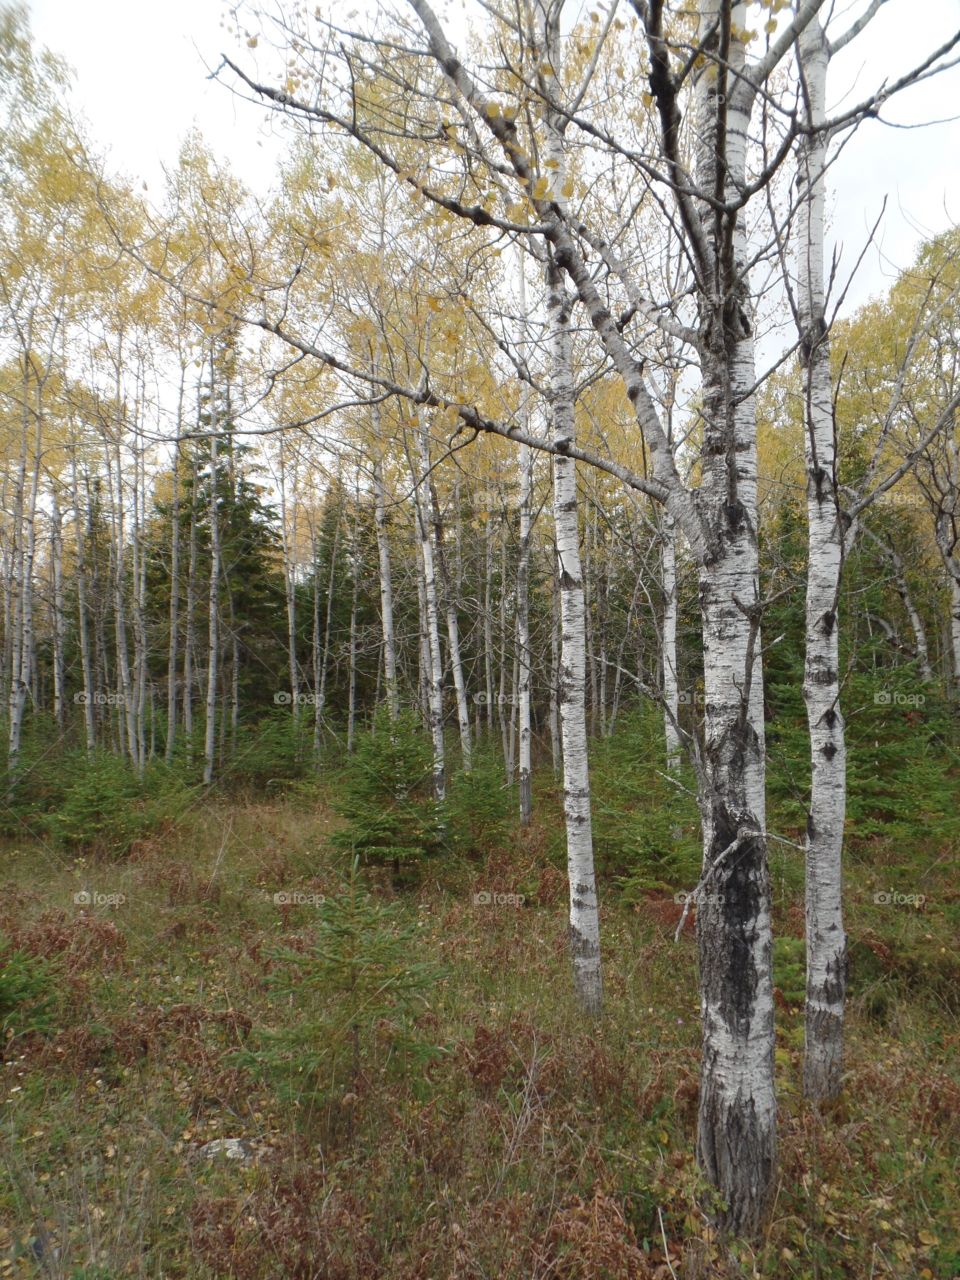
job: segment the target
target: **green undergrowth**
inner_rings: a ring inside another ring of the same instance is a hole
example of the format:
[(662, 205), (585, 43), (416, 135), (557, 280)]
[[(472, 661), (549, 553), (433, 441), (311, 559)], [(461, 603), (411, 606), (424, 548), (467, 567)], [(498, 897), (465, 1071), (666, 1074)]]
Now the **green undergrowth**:
[[(938, 861), (876, 837), (851, 853), (848, 882), (851, 988), (845, 1098), (821, 1117), (802, 1102), (803, 901), (799, 852), (783, 844), (772, 853), (782, 1180), (770, 1229), (759, 1243), (719, 1242), (705, 1225), (694, 1155), (699, 1041), (696, 953), (690, 929), (673, 942), (680, 909), (671, 890), (697, 875), (692, 855), (664, 860), (654, 820), (638, 839), (601, 812), (605, 1016), (586, 1024), (571, 998), (566, 942), (566, 884), (556, 834), (560, 798), (546, 770), (537, 775), (535, 823), (524, 833), (492, 796), (486, 836), (431, 855), (409, 879), (362, 855), (351, 878), (339, 771), (288, 798), (253, 804), (232, 799), (190, 807), (170, 829), (139, 841), (123, 859), (26, 837), (3, 845), (0, 923), (5, 957), (18, 956), (2, 996), (13, 1033), (4, 1040), (0, 1254), (5, 1274), (82, 1276), (375, 1278), (482, 1277), (690, 1277), (952, 1277), (958, 1269), (958, 1212), (952, 1196), (960, 1135), (957, 1016), (956, 902), (947, 850)], [(206, 1158), (200, 1150), (216, 1138), (242, 1139), (247, 1159)], [(613, 785), (617, 760), (598, 765), (599, 786)], [(458, 823), (455, 799), (443, 821), (447, 840)], [(629, 743), (610, 750), (637, 768)]]

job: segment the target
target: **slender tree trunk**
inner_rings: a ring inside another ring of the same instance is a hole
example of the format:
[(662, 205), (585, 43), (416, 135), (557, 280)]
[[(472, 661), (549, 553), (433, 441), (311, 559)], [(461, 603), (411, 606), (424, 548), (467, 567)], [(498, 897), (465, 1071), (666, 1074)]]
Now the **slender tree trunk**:
[(171, 525), (170, 599), (168, 624), (169, 628), (167, 666), (167, 719), (165, 749), (165, 759), (168, 766), (173, 763), (176, 740), (177, 718), (177, 678), (179, 629), (180, 559), (180, 488), (181, 440), (183, 425), (183, 408), (185, 373), (182, 371), (179, 389), (177, 423), (177, 436), (174, 448), (172, 483)]
[[(213, 417), (210, 450), (210, 572), (208, 602), (207, 687), (206, 694), (205, 721), (204, 784), (209, 786), (213, 782), (216, 741), (216, 719), (219, 661), (219, 618), (220, 544), (218, 453), (217, 421)], [(214, 361), (211, 355), (211, 408), (215, 402), (215, 374)]]
[[(147, 753), (146, 728), (148, 669), (146, 610), (146, 559), (141, 539), (141, 531), (146, 519), (147, 486), (144, 451), (141, 443), (135, 446), (133, 464), (133, 521), (131, 535), (132, 579), (131, 601), (134, 638), (134, 714), (136, 737), (136, 758), (138, 771), (143, 772)], [(137, 422), (145, 398), (140, 396), (137, 410)]]
[(678, 593), (676, 567), (676, 525), (665, 513), (661, 520), (661, 568), (664, 605), (661, 638), (661, 676), (664, 705), (664, 726), (667, 768), (673, 774), (679, 769), (681, 760), (681, 744), (678, 728), (679, 697), (677, 656)]
[[(569, 935), (576, 998), (587, 1015), (598, 1016), (603, 1008), (598, 899), (594, 866), (585, 697), (586, 664), (585, 659), (586, 626), (583, 579), (580, 559), (576, 463), (561, 453), (553, 456), (553, 494), (561, 620), (561, 644), (559, 701), (563, 757), (563, 778), (569, 893)], [(546, 346), (548, 353), (548, 408), (552, 438), (561, 449), (575, 443), (575, 401), (570, 308), (562, 269), (549, 245), (545, 280)], [(566, 169), (562, 132), (565, 122), (549, 105), (545, 110), (545, 165), (551, 174), (552, 198), (562, 207)], [(556, 76), (561, 63), (559, 7), (544, 13), (541, 72), (548, 94), (559, 93)]]
[(377, 439), (374, 446), (377, 451), (373, 466), (373, 478), (375, 513), (375, 526), (378, 554), (382, 633), (383, 641), (383, 669), (388, 711), (391, 718), (395, 720), (399, 713), (399, 695), (395, 638), (391, 557), (387, 526), (382, 460), (382, 427), (378, 404), (374, 409), (374, 422)]
[(8, 789), (12, 793), (18, 772), (22, 724), (25, 708), (29, 674), (24, 668), (26, 648), (25, 602), (29, 589), (27, 579), (25, 537), (25, 500), (29, 421), (29, 353), (25, 353), (21, 392), (21, 438), (14, 497), (13, 528), (13, 562), (11, 576), (13, 603), (11, 611), (11, 645), (10, 680), (8, 694)]
[(933, 682), (934, 676), (929, 654), (929, 646), (925, 627), (921, 616), (915, 605), (907, 580), (904, 560), (893, 545), (884, 537), (880, 536), (861, 523), (859, 528), (874, 544), (891, 565), (894, 573), (894, 584), (908, 618), (914, 638), (914, 650), (923, 682), (928, 683)]
[(81, 512), (76, 457), (75, 451), (71, 459), (71, 472), (73, 503), (77, 545), (75, 574), (78, 616), (78, 640), (81, 664), (82, 696), (87, 754), (93, 753), (96, 746), (96, 721), (93, 695), (95, 689), (89, 630), (89, 609), (87, 597), (87, 578), (86, 569), (87, 541), (85, 537), (85, 526), (89, 516), (89, 501), (86, 516)]
[(299, 668), (297, 659), (296, 574), (295, 558), (297, 539), (296, 468), (294, 472), (294, 492), (291, 518), (287, 495), (285, 449), (281, 440), (279, 457), (281, 513), (281, 530), (287, 622), (287, 641), (291, 707), (294, 719), (299, 718), (300, 706)]
[(551, 650), (549, 704), (548, 713), (552, 767), (555, 775), (559, 775), (562, 765), (562, 750), (559, 723), (560, 653), (560, 634), (559, 581), (555, 578), (551, 601)]
[[(445, 798), (445, 752), (442, 695), (442, 661), (439, 636), (438, 613), (433, 541), (428, 510), (430, 498), (426, 488), (429, 484), (429, 460), (424, 464), (421, 456), (421, 473), (417, 475), (417, 468), (412, 467), (416, 492), (416, 512), (420, 544), (425, 625), (426, 629), (427, 693), (429, 727), (433, 744), (433, 780), (435, 797), (439, 802)], [(424, 446), (421, 439), (421, 455)]]
[(949, 628), (948, 632), (952, 663), (952, 690), (954, 697), (960, 698), (960, 558), (957, 554), (957, 544), (952, 532), (954, 520), (941, 513), (937, 518), (936, 540), (948, 581), (950, 604)]
[(527, 446), (520, 446), (520, 477), (519, 547), (517, 575), (517, 657), (519, 665), (518, 698), (519, 746), (519, 798), (521, 827), (528, 827), (532, 817), (532, 734), (531, 713), (532, 691), (532, 661), (529, 612), (529, 581), (532, 522), (533, 453)]
[[(824, 230), (826, 139), (817, 131), (804, 138), (800, 148), (799, 251), (798, 292), (806, 403), (805, 456), (807, 475), (808, 552), (804, 694), (810, 738), (811, 794), (806, 833), (806, 1006), (804, 1092), (816, 1102), (836, 1097), (841, 1091), (844, 1007), (848, 954), (842, 915), (842, 853), (846, 798), (846, 755), (844, 722), (840, 706), (839, 637), (838, 607), (845, 534), (839, 506), (830, 355), (825, 319)], [(829, 49), (820, 23), (815, 17), (800, 36), (799, 51), (811, 126), (817, 130), (824, 120)]]
[[(510, 650), (508, 643), (507, 602), (506, 590), (501, 588), (499, 622), (500, 651), (499, 674), (496, 699), (497, 714), (500, 730), (505, 772), (506, 785), (511, 788), (514, 781), (515, 761), (510, 730), (510, 719), (507, 713), (508, 696), (507, 685), (507, 656)], [(507, 584), (507, 546), (505, 538), (501, 546), (501, 584)]]
[(487, 730), (491, 735), (494, 728), (494, 649), (493, 618), (493, 525), (492, 512), (487, 510), (484, 528), (484, 608), (483, 621), (485, 698)]
[(595, 528), (595, 508), (588, 500), (584, 523), (584, 563), (582, 572), (584, 603), (583, 611), (586, 661), (586, 687), (589, 691), (588, 735), (596, 737), (598, 728), (598, 677), (594, 638), (594, 615), (593, 586), (594, 582), (593, 547)]
[(336, 577), (336, 568), (339, 548), (341, 515), (338, 505), (330, 552), (330, 562), (326, 594), (324, 631), (320, 661), (320, 668), (315, 706), (314, 737), (315, 750), (319, 751), (321, 741), (322, 725), (325, 707), (331, 644), (332, 622)]
[(315, 524), (311, 529), (311, 548), (313, 572), (312, 612), (311, 667), (313, 675), (313, 684), (312, 697), (314, 710), (313, 743), (315, 758), (320, 749), (321, 737), (321, 722), (317, 712), (321, 697), (321, 666), (320, 589), (319, 566), (320, 543)]
[(430, 732), (430, 684), (432, 676), (432, 661), (428, 636), (426, 597), (422, 564), (418, 556), (418, 566), (416, 576), (418, 604), (418, 695), (423, 725), (426, 730)]
[[(532, 773), (531, 760), (532, 738), (531, 714), (532, 660), (530, 636), (529, 591), (531, 540), (533, 518), (533, 450), (521, 444), (519, 456), (520, 485), (519, 500), (519, 540), (517, 574), (517, 656), (519, 664), (518, 703), (519, 741), (519, 799), (521, 828), (529, 826), (532, 816)], [(518, 264), (520, 315), (525, 323), (527, 310), (524, 263), (521, 255)], [(521, 425), (526, 432), (530, 428), (529, 393), (525, 387), (521, 409)]]
[(360, 573), (359, 552), (359, 492), (356, 499), (351, 542), (351, 573), (352, 583), (349, 631), (348, 704), (347, 729), (347, 752), (352, 754), (355, 744), (356, 699), (357, 689), (357, 646), (358, 604)]
[(197, 520), (198, 456), (194, 450), (192, 462), (190, 526), (187, 583), (186, 588), (183, 669), (183, 721), (188, 761), (192, 760), (194, 724), (193, 719), (193, 701), (195, 630), (198, 555)]
[[(701, 806), (704, 845), (703, 886), (697, 916), (702, 1019), (702, 1050), (697, 1151), (700, 1166), (726, 1205), (719, 1218), (726, 1229), (747, 1235), (760, 1229), (775, 1189), (777, 1152), (770, 890), (765, 838), (763, 689), (760, 638), (760, 602), (755, 405), (750, 390), (755, 382), (754, 321), (748, 269), (749, 253), (744, 224), (703, 204), (700, 217), (707, 266), (714, 275), (700, 293), (700, 350), (704, 427), (701, 454), (700, 510), (714, 545), (699, 558), (705, 692), (704, 778)], [(721, 67), (710, 55), (696, 71), (698, 188), (706, 193), (720, 188), (733, 198), (746, 182), (746, 142), (755, 88), (742, 74), (745, 58), (746, 5), (702, 0), (698, 38), (711, 50), (722, 37), (728, 47)]]
[(53, 615), (52, 619), (53, 647), (53, 690), (54, 716), (58, 729), (62, 732), (66, 725), (66, 703), (64, 651), (65, 627), (63, 572), (63, 549), (62, 516), (56, 490), (51, 492), (51, 561), (53, 585)]
[(960, 695), (960, 575), (952, 572), (949, 579), (950, 595), (950, 636), (953, 665), (953, 680), (955, 689)]
[[(454, 685), (461, 750), (462, 767), (468, 773), (472, 766), (472, 749), (468, 703), (459, 643), (459, 628), (454, 587), (446, 560), (443, 538), (443, 525), (437, 497), (433, 484), (428, 479), (427, 484), (432, 517), (436, 555), (444, 592), (450, 666)], [(425, 426), (421, 432), (421, 460), (425, 477), (430, 475), (429, 437)]]

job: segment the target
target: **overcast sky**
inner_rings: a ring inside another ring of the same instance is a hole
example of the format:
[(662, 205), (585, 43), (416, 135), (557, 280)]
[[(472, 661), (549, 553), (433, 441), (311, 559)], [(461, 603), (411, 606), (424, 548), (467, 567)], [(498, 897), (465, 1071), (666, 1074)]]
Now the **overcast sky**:
[[(197, 124), (214, 153), (226, 157), (245, 182), (263, 190), (284, 144), (256, 108), (233, 97), (225, 86), (206, 79), (231, 41), (221, 24), (227, 6), (220, 0), (28, 0), (35, 40), (63, 56), (76, 71), (75, 102), (90, 123), (94, 141), (128, 174), (158, 185), (163, 164), (173, 165), (184, 133)], [(891, 276), (909, 261), (920, 240), (960, 220), (960, 122), (941, 124), (925, 129), (891, 129), (869, 120), (831, 172), (832, 185), (843, 196), (833, 201), (833, 231), (844, 247), (843, 263), (851, 268), (887, 195), (887, 211), (877, 247), (869, 252), (845, 309), (886, 288)], [(867, 31), (840, 54), (831, 68), (830, 95), (832, 105), (856, 103), (883, 79), (893, 79), (960, 28), (960, 0), (890, 0)], [(884, 110), (884, 115), (903, 124), (931, 120), (960, 113), (960, 70), (915, 88)], [(852, 16), (864, 8), (864, 0), (838, 2)]]

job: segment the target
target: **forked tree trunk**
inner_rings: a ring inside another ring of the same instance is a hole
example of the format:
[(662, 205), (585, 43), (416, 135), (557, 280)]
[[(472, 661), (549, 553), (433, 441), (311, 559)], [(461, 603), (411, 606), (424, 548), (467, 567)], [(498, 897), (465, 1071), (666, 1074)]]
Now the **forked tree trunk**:
[[(697, 1149), (699, 1164), (726, 1206), (719, 1215), (723, 1227), (739, 1234), (756, 1232), (768, 1212), (775, 1184), (777, 1150), (770, 891), (765, 838), (763, 698), (760, 635), (756, 430), (752, 389), (755, 376), (753, 320), (745, 229), (704, 204), (700, 214), (706, 264), (714, 278), (701, 295), (700, 340), (704, 426), (700, 507), (714, 543), (699, 565), (705, 692), (704, 784), (701, 805), (704, 845), (703, 889), (697, 917), (702, 1019), (702, 1050)], [(733, 197), (746, 183), (746, 139), (755, 89), (741, 75), (745, 60), (746, 5), (706, 0), (701, 6), (699, 36), (709, 53), (697, 75), (697, 178), (700, 191), (723, 189)], [(721, 66), (715, 60), (724, 31), (730, 37)], [(726, 172), (717, 173), (721, 155)]]

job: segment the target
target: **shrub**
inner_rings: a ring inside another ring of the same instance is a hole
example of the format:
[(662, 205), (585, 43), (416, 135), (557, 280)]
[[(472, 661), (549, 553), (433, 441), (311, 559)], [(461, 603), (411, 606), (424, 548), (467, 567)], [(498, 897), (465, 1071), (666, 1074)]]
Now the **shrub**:
[(184, 785), (176, 772), (168, 769), (160, 762), (154, 762), (140, 776), (127, 759), (99, 750), (91, 755), (76, 753), (63, 762), (67, 783), (58, 809), (47, 817), (47, 830), (62, 847), (73, 850), (85, 850), (116, 857), (128, 852), (133, 842), (165, 823), (179, 818), (196, 793)]
[(450, 779), (444, 810), (447, 846), (455, 853), (464, 857), (481, 856), (505, 847), (509, 838), (516, 791), (504, 785), (502, 762), (498, 754), (488, 748), (476, 747), (471, 772), (459, 771)]
[(367, 863), (392, 866), (396, 875), (441, 850), (443, 831), (440, 810), (432, 795), (432, 750), (414, 712), (403, 712), (393, 720), (384, 709), (377, 714), (371, 732), (359, 736), (355, 753), (346, 762), (334, 807), (347, 822), (333, 837), (334, 846)]
[(288, 787), (306, 774), (312, 764), (313, 736), (312, 714), (303, 713), (294, 719), (288, 706), (282, 707), (253, 723), (241, 723), (238, 729), (236, 747), (229, 759), (223, 781), (228, 785), (250, 786), (262, 790)]
[(618, 722), (615, 734), (595, 744), (591, 761), (591, 788), (593, 800), (593, 828), (598, 868), (603, 874), (617, 876), (627, 899), (653, 889), (675, 892), (690, 887), (699, 878), (701, 851), (693, 780), (682, 770), (678, 785), (667, 776), (662, 718), (658, 709), (650, 707), (623, 716)]
[(56, 985), (48, 963), (22, 950), (15, 949), (8, 940), (0, 936), (0, 1053), (13, 1038), (35, 1031), (45, 1032), (51, 1029)]
[(357, 1086), (363, 1065), (375, 1059), (379, 1044), (421, 1062), (437, 1051), (416, 1036), (414, 1021), (442, 972), (436, 965), (416, 959), (422, 942), (415, 924), (400, 924), (400, 904), (377, 901), (363, 888), (356, 859), (348, 881), (337, 895), (326, 898), (318, 908), (318, 922), (310, 942), (303, 950), (279, 949), (272, 954), (282, 965), (270, 978), (271, 988), (282, 1002), (293, 1001), (299, 1013), (282, 1031), (262, 1031), (263, 1048), (234, 1055), (240, 1065), (255, 1067), (280, 1081), (281, 1090), (322, 1102), (348, 1085)]

